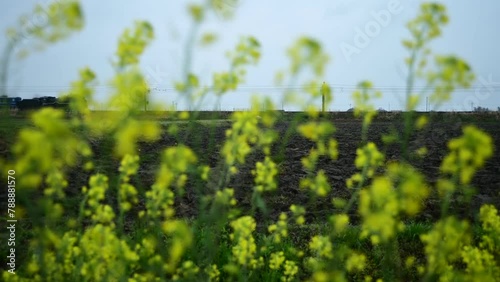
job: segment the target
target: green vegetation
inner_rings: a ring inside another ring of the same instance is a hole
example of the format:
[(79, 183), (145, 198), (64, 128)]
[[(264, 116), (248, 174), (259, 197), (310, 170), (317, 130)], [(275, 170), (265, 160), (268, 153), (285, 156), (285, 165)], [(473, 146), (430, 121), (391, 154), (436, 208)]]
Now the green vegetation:
[[(61, 110), (45, 108), (30, 115), (29, 122), (21, 118), (1, 119), (0, 128), (12, 151), (6, 159), (0, 159), (0, 169), (11, 182), (8, 193), (15, 194), (15, 217), (19, 222), (16, 233), (16, 264), (1, 273), (4, 281), (279, 281), (414, 280), (437, 281), (494, 281), (500, 277), (500, 217), (494, 205), (484, 205), (477, 212), (477, 223), (453, 215), (450, 206), (455, 196), (469, 193), (473, 176), (493, 154), (493, 140), (488, 134), (472, 125), (464, 126), (462, 135), (450, 140), (435, 184), (431, 184), (410, 162), (426, 148), (413, 149), (409, 144), (411, 137), (427, 126), (429, 116), (414, 113), (420, 96), (411, 89), (416, 79), (426, 79), (435, 104), (446, 101), (456, 87), (468, 87), (474, 76), (466, 62), (454, 56), (435, 56), (434, 67), (428, 67), (426, 61), (431, 59), (428, 43), (438, 37), (447, 19), (445, 6), (434, 3), (424, 3), (416, 19), (408, 25), (412, 38), (403, 42), (411, 54), (407, 61), (410, 72), (403, 129), (382, 136), (385, 144), (396, 144), (401, 150), (401, 158), (389, 159), (369, 137), (368, 131), (377, 114), (371, 101), (381, 95), (370, 82), (364, 80), (353, 94), (355, 105), (352, 115), (360, 121), (362, 133), (354, 164), (357, 171), (346, 182), (351, 197), (328, 199), (332, 186), (319, 160), (335, 161), (341, 153), (335, 135), (335, 121), (309, 105), (317, 99), (332, 100), (333, 94), (327, 85), (321, 83), (328, 57), (319, 41), (307, 37), (299, 38), (288, 51), (291, 67), (279, 73), (280, 81), (303, 82), (303, 70), (309, 69), (313, 76), (305, 80), (303, 92), (285, 91), (286, 102), (301, 106), (304, 112), (291, 118), (276, 110), (271, 100), (254, 98), (251, 111), (232, 113), (223, 120), (202, 118), (199, 112), (144, 113), (143, 102), (148, 100), (149, 89), (138, 65), (142, 53), (155, 36), (152, 27), (148, 22), (138, 21), (120, 37), (114, 65), (117, 72), (112, 82), (115, 89), (106, 104), (120, 111), (92, 113), (86, 105), (92, 105), (96, 77), (91, 69), (83, 69), (68, 94), (73, 115), (68, 117)], [(228, 71), (214, 74), (212, 87), (203, 86), (190, 69), (191, 44), (186, 47), (185, 79), (176, 84), (178, 92), (193, 105), (199, 105), (209, 92), (221, 96), (242, 84), (247, 65), (258, 63), (261, 48), (257, 38), (244, 37), (229, 55)], [(297, 185), (303, 190), (302, 200), (292, 203), (269, 202), (269, 196), (285, 188), (277, 185), (287, 141), (299, 135), (310, 143), (309, 150), (301, 160), (304, 176)], [(202, 5), (190, 5), (188, 10), (193, 19), (192, 44), (206, 14), (217, 10), (221, 3), (211, 0)], [(426, 221), (416, 220), (431, 195), (440, 199), (440, 218)], [(72, 1), (70, 13), (57, 13), (70, 30), (82, 21), (78, 1)], [(141, 147), (165, 137), (172, 137), (176, 144), (159, 150), (155, 156), (141, 153)], [(241, 191), (229, 186), (244, 167), (251, 168), (253, 182)], [(200, 144), (202, 128), (208, 129), (210, 138), (223, 126), (226, 140), (220, 144)], [(324, 222), (314, 215), (316, 202), (331, 201), (332, 212)], [(141, 185), (147, 172), (141, 170), (141, 162), (157, 163), (152, 185)], [(276, 123), (288, 122), (285, 134), (279, 135), (275, 129)], [(71, 178), (75, 170), (88, 172), (88, 179)], [(2, 254), (13, 252), (3, 244)], [(223, 11), (228, 18), (232, 11)], [(277, 210), (278, 204), (287, 208)]]

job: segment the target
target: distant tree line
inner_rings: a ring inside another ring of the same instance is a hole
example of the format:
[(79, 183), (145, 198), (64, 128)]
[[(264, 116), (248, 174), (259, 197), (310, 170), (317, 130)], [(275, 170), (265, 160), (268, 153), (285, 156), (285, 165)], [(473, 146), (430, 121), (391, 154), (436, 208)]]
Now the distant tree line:
[(60, 99), (56, 97), (50, 96), (36, 97), (28, 99), (24, 99), (20, 97), (10, 97), (4, 95), (4, 96), (0, 97), (0, 108), (9, 108), (13, 110), (25, 111), (28, 110), (35, 110), (40, 109), (44, 107), (48, 107), (64, 109), (65, 111), (69, 111), (69, 101), (66, 99)]
[[(474, 112), (489, 112), (490, 110), (489, 108), (485, 107), (477, 106), (479, 107), (474, 107)], [(499, 112), (500, 111), (500, 107), (498, 107)]]

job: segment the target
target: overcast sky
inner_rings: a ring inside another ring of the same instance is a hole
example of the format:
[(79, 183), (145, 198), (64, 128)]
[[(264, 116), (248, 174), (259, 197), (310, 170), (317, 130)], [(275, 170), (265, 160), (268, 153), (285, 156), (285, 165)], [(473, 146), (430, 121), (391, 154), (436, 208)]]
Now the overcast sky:
[[(402, 104), (405, 73), (403, 60), (407, 54), (400, 41), (408, 36), (405, 24), (417, 14), (421, 0), (382, 0), (372, 1), (350, 0), (321, 0), (309, 1), (287, 0), (243, 0), (237, 5), (235, 18), (227, 22), (214, 15), (208, 18), (201, 31), (211, 31), (219, 34), (219, 41), (213, 46), (203, 49), (198, 49), (194, 55), (193, 70), (208, 84), (213, 72), (226, 70), (228, 65), (224, 53), (233, 48), (241, 36), (254, 35), (262, 44), (262, 57), (258, 66), (249, 68), (246, 82), (239, 91), (226, 95), (219, 106), (227, 110), (248, 108), (250, 95), (254, 93), (270, 95), (278, 102), (283, 91), (274, 87), (274, 74), (290, 65), (285, 51), (299, 36), (308, 35), (320, 41), (331, 58), (324, 80), (334, 87), (334, 102), (327, 107), (332, 110), (347, 110), (351, 105), (352, 87), (362, 80), (370, 80), (384, 92), (384, 98), (376, 102), (377, 107), (394, 110), (402, 109)], [(141, 66), (151, 85), (156, 89), (153, 93), (155, 99), (167, 104), (179, 99), (172, 90), (173, 80), (180, 78), (186, 34), (191, 23), (186, 11), (187, 1), (146, 0), (142, 1), (120, 0), (82, 0), (86, 24), (84, 29), (66, 40), (48, 47), (45, 51), (33, 53), (26, 59), (13, 61), (8, 82), (10, 95), (26, 98), (34, 96), (57, 96), (68, 88), (71, 82), (77, 78), (79, 69), (88, 66), (97, 73), (99, 81), (96, 98), (103, 101), (111, 91), (106, 85), (114, 74), (109, 62), (113, 59), (118, 38), (125, 28), (132, 26), (134, 20), (148, 20), (155, 28), (155, 40), (142, 57)], [(444, 30), (444, 36), (433, 43), (434, 53), (458, 55), (470, 63), (478, 78), (474, 89), (455, 91), (452, 101), (443, 106), (442, 110), (471, 110), (471, 105), (497, 109), (500, 105), (500, 41), (498, 37), (500, 1), (494, 0), (470, 1), (466, 0), (443, 1), (448, 7), (450, 23)], [(15, 25), (19, 16), (30, 12), (36, 3), (47, 4), (52, 0), (26, 0), (22, 1), (1, 1), (0, 6), (0, 30)], [(212, 109), (218, 106), (210, 98), (203, 108)], [(365, 41), (360, 40), (360, 31), (366, 36)], [(3, 50), (6, 40), (2, 39), (0, 46)], [(425, 111), (425, 102), (418, 108)]]

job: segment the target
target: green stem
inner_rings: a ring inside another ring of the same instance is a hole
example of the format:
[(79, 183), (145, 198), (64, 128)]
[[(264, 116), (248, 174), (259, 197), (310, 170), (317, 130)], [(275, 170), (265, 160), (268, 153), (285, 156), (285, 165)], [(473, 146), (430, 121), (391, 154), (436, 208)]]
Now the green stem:
[(400, 281), (400, 276), (401, 264), (397, 238), (396, 237), (391, 240), (385, 244), (384, 243), (385, 254), (383, 258), (383, 273), (384, 281)]
[[(442, 202), (441, 209), (441, 219), (444, 219), (447, 215), (450, 204), (453, 194), (453, 192), (447, 191), (444, 198)], [(459, 178), (459, 173), (453, 175), (452, 181), (453, 183), (456, 187), (455, 191), (459, 189), (460, 187), (459, 181), (458, 176)], [(459, 168), (459, 172), (461, 170), (460, 166)]]
[[(88, 198), (88, 194), (86, 194), (84, 198), (80, 204), (79, 210), (78, 221), (79, 227), (83, 227), (84, 210), (86, 202), (87, 202)], [(80, 235), (80, 232), (79, 233)]]
[(186, 42), (185, 48), (183, 68), (183, 74), (186, 86), (185, 91), (184, 89), (183, 94), (187, 102), (190, 103), (192, 98), (191, 87), (189, 80), (189, 75), (191, 70), (191, 66), (193, 57), (194, 44), (200, 23), (196, 22), (192, 25), (188, 34), (188, 38)]
[(7, 45), (4, 51), (1, 64), (0, 77), (0, 97), (3, 96), (7, 96), (8, 71), (10, 63), (10, 60), (16, 43), (17, 42), (12, 40), (7, 43)]
[[(343, 212), (344, 214), (348, 213), (354, 203), (357, 199), (362, 187), (367, 179), (368, 165), (366, 165), (363, 167), (362, 174), (362, 178), (355, 189), (355, 190), (348, 203), (344, 208)], [(370, 161), (370, 156), (369, 159)]]
[(409, 160), (409, 140), (412, 130), (412, 123), (413, 115), (410, 111), (410, 102), (411, 94), (413, 90), (414, 86), (414, 72), (416, 57), (417, 59), (418, 49), (414, 48), (412, 51), (408, 67), (409, 69), (407, 80), (406, 97), (406, 103), (404, 115), (404, 131), (402, 145), (402, 149), (403, 159), (407, 161)]
[(362, 146), (366, 145), (366, 144), (368, 140), (368, 131), (369, 125), (367, 121), (366, 123), (364, 119), (362, 125)]

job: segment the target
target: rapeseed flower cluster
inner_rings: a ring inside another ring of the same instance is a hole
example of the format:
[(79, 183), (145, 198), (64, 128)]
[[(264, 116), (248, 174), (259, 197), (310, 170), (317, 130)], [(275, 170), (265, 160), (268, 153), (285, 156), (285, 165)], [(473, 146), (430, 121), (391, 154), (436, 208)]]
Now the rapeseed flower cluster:
[(173, 207), (175, 195), (170, 188), (175, 185), (179, 190), (183, 188), (187, 179), (186, 173), (189, 167), (197, 162), (197, 157), (191, 149), (180, 144), (179, 146), (168, 148), (163, 152), (162, 160), (158, 170), (156, 180), (149, 191), (146, 192), (147, 203), (146, 201), (147, 214), (153, 219), (163, 216), (164, 218), (168, 218), (174, 216), (174, 211)]
[[(406, 58), (406, 62), (413, 70), (416, 63), (418, 67), (417, 76), (423, 76), (423, 70), (427, 65), (428, 57), (431, 53), (430, 49), (426, 46), (429, 42), (438, 37), (442, 32), (442, 26), (445, 26), (449, 20), (447, 15), (445, 6), (438, 3), (423, 3), (420, 8), (420, 14), (406, 25), (409, 29), (412, 39), (403, 40), (403, 46), (411, 52), (411, 57)], [(406, 110), (413, 110), (416, 104), (411, 102), (408, 98)], [(423, 54), (423, 57), (418, 61), (418, 55)], [(418, 98), (418, 96), (412, 94), (410, 98)]]
[[(269, 155), (270, 153), (270, 147), (277, 137), (276, 131), (267, 128), (271, 128), (275, 121), (275, 117), (268, 111), (263, 112), (262, 127), (260, 123), (260, 114), (259, 101), (254, 99), (252, 103), (256, 106), (251, 111), (243, 112), (234, 112), (231, 118), (233, 121), (232, 128), (226, 131), (226, 141), (221, 149), (221, 153), (225, 160), (228, 167), (232, 168), (236, 165), (245, 163), (246, 156), (255, 149), (251, 146), (256, 146), (263, 149), (264, 154)], [(274, 107), (269, 99), (264, 101), (266, 108), (271, 109)], [(271, 164), (269, 159), (266, 164)]]
[(137, 173), (139, 166), (139, 156), (135, 155), (135, 156), (130, 155), (126, 155), (122, 160), (121, 164), (119, 168), (119, 172), (121, 172), (122, 176), (121, 174), (122, 179), (125, 183), (129, 181), (129, 177)]
[(371, 178), (375, 173), (377, 169), (383, 164), (385, 157), (378, 149), (374, 142), (370, 142), (362, 148), (358, 148), (356, 151), (356, 155), (355, 164), (356, 168), (360, 169), (364, 169), (366, 166), (366, 175)]
[(71, 124), (76, 128), (83, 128), (87, 125), (92, 133), (99, 133), (98, 130), (102, 125), (92, 117), (90, 109), (92, 105), (93, 101), (94, 88), (96, 85), (96, 75), (91, 69), (87, 68), (80, 69), (79, 75), (80, 79), (72, 82), (72, 87), (68, 92), (61, 95), (60, 100), (69, 102), (69, 109), (72, 114)]
[[(71, 127), (64, 119), (63, 111), (50, 108), (45, 108), (33, 114), (31, 118), (35, 128), (25, 128), (20, 131), (16, 144), (12, 147), (16, 158), (15, 168), (17, 173), (23, 175), (19, 180), (18, 186), (24, 188), (34, 188), (39, 186), (42, 182), (42, 176), (50, 171), (57, 170), (63, 172), (66, 167), (72, 167), (76, 165), (78, 158), (82, 156), (86, 158), (90, 157), (92, 154), (90, 147), (85, 141), (80, 139), (78, 135), (74, 133)], [(51, 194), (61, 195), (64, 185), (57, 187), (51, 187), (56, 190), (47, 192)], [(64, 178), (60, 173), (58, 178)]]
[(304, 216), (306, 212), (306, 209), (302, 206), (293, 204), (293, 205), (290, 206), (290, 211), (292, 212), (293, 216), (295, 219), (296, 224), (301, 225), (303, 225), (305, 222), (305, 218)]
[[(33, 255), (27, 266), (27, 272), (32, 278), (32, 280), (5, 272), (3, 274), (3, 281), (44, 281), (43, 277), (47, 277), (51, 280), (56, 281), (63, 281), (65, 276), (73, 274), (77, 269), (74, 263), (74, 259), (80, 255), (80, 250), (76, 244), (79, 235), (74, 232), (70, 231), (67, 232), (61, 237), (47, 228), (38, 230), (39, 237), (31, 242), (31, 246), (34, 248), (43, 248), (47, 250), (42, 253), (37, 253)], [(40, 266), (46, 264), (46, 266), (43, 270)]]
[(238, 85), (244, 82), (244, 77), (246, 73), (244, 67), (251, 64), (256, 64), (260, 58), (260, 43), (255, 38), (250, 36), (251, 37), (243, 37), (238, 44), (235, 50), (227, 54), (231, 62), (230, 65), (230, 71), (213, 74), (213, 90), (216, 95), (221, 96), (229, 91), (233, 91), (237, 89)]
[(378, 168), (382, 166), (386, 157), (379, 151), (377, 147), (373, 142), (369, 142), (369, 143), (362, 147), (357, 149), (356, 152), (355, 167), (362, 170), (363, 174), (359, 173), (355, 173), (353, 176), (346, 180), (346, 184), (348, 188), (353, 188), (356, 183), (362, 183), (366, 180), (362, 176), (370, 178), (373, 177)]
[(137, 21), (135, 24), (134, 29), (126, 29), (120, 38), (118, 44), (117, 54), (118, 59), (116, 63), (117, 67), (122, 68), (132, 65), (138, 64), (140, 55), (144, 52), (145, 48), (150, 44), (154, 37), (154, 33), (153, 28), (148, 22), (142, 21)]
[(234, 189), (229, 188), (225, 188), (225, 189), (217, 191), (214, 199), (215, 203), (221, 206), (235, 206), (237, 202), (237, 201), (234, 197)]
[(248, 216), (243, 216), (231, 222), (231, 226), (234, 232), (230, 236), (231, 240), (236, 243), (235, 244), (232, 249), (232, 253), (233, 257), (237, 264), (244, 267), (253, 268), (257, 267), (258, 261), (255, 257), (257, 250), (257, 246), (254, 238), (252, 234), (256, 227), (256, 222), (252, 217)]
[(490, 205), (485, 205), (481, 207), (479, 215), (482, 225), (482, 227), (486, 234), (482, 236), (481, 248), (487, 249), (490, 252), (496, 256), (500, 255), (500, 217), (497, 210), (494, 206)]
[(451, 175), (459, 178), (460, 184), (466, 185), (470, 184), (473, 176), (478, 169), (482, 167), (487, 159), (493, 155), (493, 147), (492, 138), (485, 133), (483, 131), (472, 126), (466, 126), (463, 130), (463, 135), (460, 137), (449, 141), (448, 146), (450, 153), (444, 158), (440, 168), (442, 173)]
[(312, 237), (310, 242), (309, 244), (309, 248), (314, 255), (315, 257), (319, 258), (332, 259), (333, 257), (333, 246), (329, 238), (325, 236), (321, 236), (317, 235), (313, 237)]
[(308, 189), (312, 191), (315, 195), (322, 197), (326, 197), (330, 191), (331, 189), (327, 176), (325, 174), (324, 170), (319, 170), (315, 177), (311, 179), (312, 178), (309, 178), (301, 179), (300, 184), (300, 188)]
[(400, 206), (400, 210), (410, 216), (415, 216), (421, 211), (424, 202), (430, 193), (430, 189), (426, 183), (423, 175), (411, 165), (403, 163), (391, 163), (387, 165), (386, 174), (391, 180), (394, 186), (395, 192), (397, 195)]
[(421, 236), (421, 239), (425, 246), (424, 248), (427, 260), (426, 272), (430, 274), (435, 274), (444, 276), (449, 275), (453, 276), (455, 271), (453, 265), (453, 263), (460, 259), (462, 247), (469, 245), (471, 241), (471, 237), (469, 233), (469, 224), (464, 221), (460, 221), (453, 217), (448, 217), (436, 223), (430, 232)]
[(198, 274), (200, 270), (192, 261), (188, 260), (183, 262), (181, 267), (177, 269), (176, 273), (172, 278), (173, 281), (184, 280), (194, 279), (197, 274)]
[(101, 224), (97, 224), (84, 232), (80, 242), (81, 257), (83, 262), (80, 272), (82, 278), (90, 280), (100, 280), (104, 278), (113, 279), (126, 276), (127, 267), (130, 267), (139, 260), (138, 255), (128, 246), (126, 242), (116, 237), (115, 233), (112, 226), (105, 226)]
[(126, 212), (130, 210), (132, 206), (138, 203), (137, 195), (138, 193), (136, 189), (133, 185), (129, 184), (130, 176), (135, 175), (139, 167), (139, 156), (126, 155), (122, 160), (121, 165), (119, 169), (121, 182), (120, 187), (118, 193), (118, 199), (120, 207), (122, 212)]
[(312, 280), (316, 280), (318, 276), (323, 276), (323, 273), (327, 278), (329, 275), (323, 271), (329, 268), (331, 262), (334, 257), (333, 245), (328, 236), (316, 235), (311, 238), (308, 245), (311, 256), (305, 258), (304, 263), (305, 268), (309, 269), (313, 274)]
[(281, 277), (281, 281), (286, 282), (294, 281), (295, 277), (298, 273), (299, 271), (299, 267), (295, 261), (287, 260), (286, 259), (284, 266), (284, 270), (283, 274), (285, 274)]
[(269, 264), (270, 269), (275, 270), (276, 270), (280, 269), (281, 265), (285, 262), (286, 259), (283, 251), (279, 252), (273, 253), (270, 255)]
[(325, 140), (327, 138), (336, 131), (333, 125), (329, 122), (308, 122), (301, 125), (299, 125), (297, 129), (300, 134), (306, 138), (312, 141), (317, 142), (321, 140)]
[(209, 281), (219, 281), (220, 273), (220, 272), (216, 264), (212, 264), (212, 265), (206, 268), (205, 271), (208, 275)]
[(274, 243), (280, 243), (282, 239), (287, 237), (288, 235), (288, 225), (287, 220), (288, 222), (288, 217), (286, 213), (281, 213), (277, 222), (268, 226), (268, 232), (271, 233), (271, 239), (272, 237)]
[(373, 244), (385, 242), (394, 237), (397, 232), (403, 229), (403, 224), (399, 219), (400, 213), (404, 213), (410, 216), (414, 216), (420, 212), (423, 201), (427, 198), (429, 191), (422, 175), (412, 167), (407, 164), (390, 163), (384, 176), (375, 177), (371, 185), (360, 192), (359, 212), (363, 219), (361, 238), (369, 236)]
[(234, 122), (231, 129), (226, 132), (227, 139), (221, 151), (222, 154), (225, 158), (227, 166), (233, 166), (235, 163), (244, 164), (246, 156), (252, 151), (251, 145), (257, 142), (260, 131), (258, 125), (257, 113), (251, 112), (235, 112), (232, 118)]
[(378, 91), (373, 91), (373, 84), (368, 81), (364, 81), (358, 84), (358, 89), (352, 93), (352, 97), (354, 101), (354, 114), (356, 117), (363, 116), (363, 125), (364, 127), (369, 125), (377, 113), (374, 107), (370, 102), (374, 98), (380, 98), (382, 94)]
[(291, 48), (289, 48), (287, 54), (291, 61), (290, 71), (292, 75), (295, 75), (305, 67), (310, 67), (316, 76), (320, 76), (323, 74), (325, 67), (329, 60), (329, 56), (324, 52), (320, 42), (314, 39), (306, 37), (301, 37), (295, 42)]
[(325, 97), (325, 103), (330, 103), (332, 100), (331, 90), (329, 86), (324, 83), (320, 88), (320, 78), (324, 75), (324, 70), (330, 59), (320, 42), (313, 38), (304, 36), (297, 39), (287, 51), (288, 57), (291, 63), (287, 70), (278, 71), (275, 78), (277, 84), (282, 84), (286, 77), (290, 82), (290, 86), (298, 79), (299, 75), (309, 70), (315, 77), (302, 84), (304, 85), (303, 90), (309, 98), (306, 102), (302, 98), (296, 91), (293, 91), (289, 88), (285, 92), (284, 103), (290, 104), (294, 104), (298, 106), (311, 117), (318, 118), (319, 114), (317, 107), (313, 105), (313, 101), (321, 96)]
[(44, 191), (44, 194), (48, 196), (54, 196), (59, 199), (64, 198), (64, 188), (67, 187), (68, 183), (64, 175), (61, 171), (54, 169), (47, 173), (46, 180), (47, 187)]
[(366, 256), (363, 254), (359, 254), (355, 252), (354, 252), (349, 255), (349, 256), (345, 264), (347, 265), (345, 267), (348, 272), (362, 271), (365, 268), (367, 260)]
[(333, 224), (333, 228), (335, 233), (341, 233), (346, 229), (349, 224), (349, 216), (346, 214), (335, 214), (330, 217), (330, 220)]
[(172, 274), (176, 272), (177, 266), (181, 260), (183, 255), (186, 251), (191, 245), (193, 240), (193, 235), (191, 230), (189, 226), (186, 222), (179, 220), (166, 220), (162, 225), (162, 229), (165, 234), (169, 237), (169, 246), (168, 251), (169, 256), (164, 266), (164, 270)]
[[(9, 43), (18, 48), (19, 57), (24, 58), (29, 54), (30, 44), (19, 44), (24, 39), (29, 37), (33, 44), (32, 49), (37, 50), (43, 50), (48, 44), (52, 44), (67, 38), (84, 27), (85, 20), (79, 0), (66, 0), (64, 1), (47, 3), (46, 5), (37, 4), (31, 14), (23, 15), (19, 20), (16, 27), (9, 27), (6, 33)], [(43, 24), (35, 24), (31, 19), (44, 19)]]
[(434, 91), (430, 97), (431, 101), (438, 103), (441, 103), (449, 100), (453, 91), (457, 88), (469, 88), (474, 80), (475, 77), (470, 66), (465, 61), (455, 56), (448, 55), (444, 56), (436, 56), (435, 63), (438, 67), (437, 71), (434, 73), (429, 73), (428, 78), (428, 83), (433, 86)]
[(89, 188), (83, 187), (82, 191), (86, 196), (86, 203), (88, 207), (85, 210), (85, 215), (90, 217), (93, 222), (108, 225), (114, 226), (113, 220), (115, 216), (113, 208), (108, 205), (101, 203), (104, 201), (106, 193), (109, 187), (108, 182), (108, 176), (101, 174), (97, 174), (90, 177)]
[(397, 229), (401, 227), (402, 224), (397, 217), (400, 206), (397, 198), (397, 194), (393, 192), (393, 186), (391, 180), (387, 177), (382, 176), (374, 178), (372, 185), (367, 189), (360, 191), (359, 214), (363, 217), (361, 239), (370, 236), (372, 244), (376, 245), (382, 242), (386, 242), (395, 236)]
[(139, 260), (139, 256), (127, 245), (127, 242), (118, 238), (112, 225), (103, 225), (99, 223), (91, 226), (81, 234), (73, 231), (68, 231), (61, 238), (47, 229), (41, 232), (42, 236), (37, 240), (33, 241), (33, 248), (45, 248), (46, 251), (34, 254), (31, 261), (28, 264), (28, 272), (33, 279), (23, 279), (18, 276), (3, 275), (6, 281), (66, 281), (70, 276), (72, 280), (82, 281), (95, 280), (93, 281), (108, 280), (117, 280), (121, 277), (127, 277), (127, 269), (134, 267), (135, 263)]
[(338, 158), (337, 141), (329, 137), (335, 132), (334, 126), (328, 122), (316, 122), (308, 122), (298, 126), (297, 130), (304, 137), (316, 143), (315, 147), (310, 150), (309, 154), (301, 159), (302, 165), (309, 173), (307, 178), (300, 179), (300, 188), (311, 190), (316, 196), (325, 197), (330, 192), (331, 188), (329, 184), (328, 179), (323, 170), (319, 170), (314, 176), (312, 173), (316, 168), (318, 160), (322, 156), (327, 156), (334, 160)]
[(266, 156), (263, 162), (256, 162), (256, 166), (255, 170), (252, 170), (252, 173), (255, 177), (254, 182), (255, 180), (255, 190), (260, 193), (268, 191), (272, 191), (276, 190), (277, 186), (275, 179), (278, 173), (278, 169), (276, 164), (272, 160), (270, 157)]
[(482, 224), (482, 230), (484, 233), (478, 246), (469, 245), (462, 247), (460, 254), (463, 262), (466, 266), (465, 272), (463, 276), (470, 280), (493, 281), (500, 276), (500, 265), (498, 262), (498, 257), (500, 253), (500, 235), (500, 216), (498, 216), (496, 208), (490, 205), (485, 205), (481, 207), (479, 216)]
[(500, 275), (500, 266), (494, 256), (494, 255), (485, 250), (476, 247), (466, 246), (462, 250), (461, 254), (463, 262), (468, 266), (465, 271), (468, 277), (471, 281), (475, 279), (478, 281), (495, 281)]
[(338, 156), (338, 146), (336, 140), (328, 137), (336, 131), (334, 127), (331, 123), (327, 122), (309, 122), (298, 126), (298, 130), (301, 135), (310, 140), (315, 142), (316, 144), (314, 148), (312, 148), (307, 156), (301, 159), (302, 165), (309, 171), (314, 171), (316, 167), (319, 157), (323, 156), (327, 156), (333, 160), (336, 160)]

